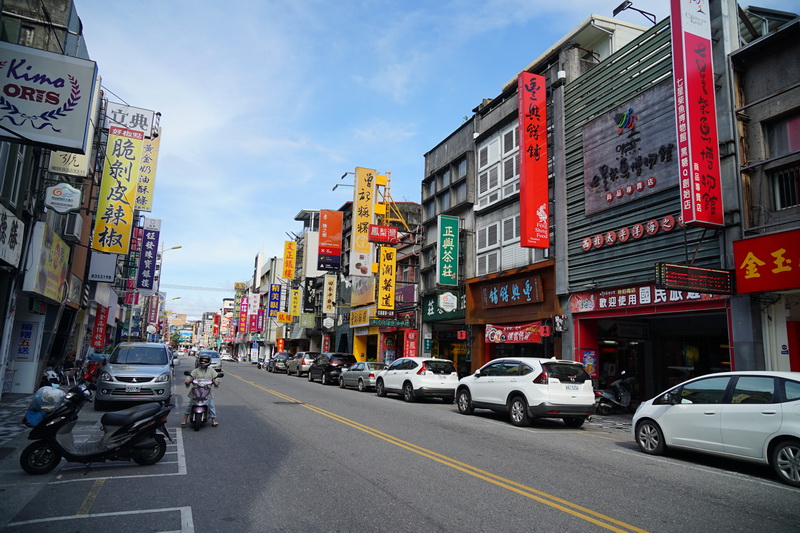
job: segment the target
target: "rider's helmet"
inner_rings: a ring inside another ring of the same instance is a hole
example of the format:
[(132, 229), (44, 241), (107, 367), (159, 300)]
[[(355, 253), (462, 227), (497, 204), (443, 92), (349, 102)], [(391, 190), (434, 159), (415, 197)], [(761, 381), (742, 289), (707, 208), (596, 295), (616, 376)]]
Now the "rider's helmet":
[(211, 362), (211, 360), (210, 356), (206, 355), (201, 355), (199, 359), (199, 364), (200, 368), (205, 369), (209, 367)]

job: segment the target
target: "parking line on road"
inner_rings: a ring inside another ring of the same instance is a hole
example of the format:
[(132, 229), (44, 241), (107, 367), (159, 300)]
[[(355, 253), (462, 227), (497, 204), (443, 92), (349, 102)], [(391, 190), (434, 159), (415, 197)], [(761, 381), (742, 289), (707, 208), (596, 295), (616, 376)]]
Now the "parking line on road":
[(14, 527), (53, 522), (58, 522), (66, 520), (99, 518), (123, 516), (134, 514), (156, 513), (167, 512), (180, 512), (181, 520), (181, 533), (192, 533), (194, 530), (191, 507), (173, 507), (175, 508), (150, 509), (102, 513), (79, 515), (70, 515), (37, 519), (8, 523), (5, 527)]
[(632, 531), (639, 533), (647, 533), (645, 530), (561, 498), (496, 475), (468, 464), (419, 446), (331, 412), (298, 400), (228, 372), (227, 374), (259, 389), (288, 401), (299, 404), (310, 410), (333, 420), (434, 461), (505, 489), (606, 529), (619, 532)]

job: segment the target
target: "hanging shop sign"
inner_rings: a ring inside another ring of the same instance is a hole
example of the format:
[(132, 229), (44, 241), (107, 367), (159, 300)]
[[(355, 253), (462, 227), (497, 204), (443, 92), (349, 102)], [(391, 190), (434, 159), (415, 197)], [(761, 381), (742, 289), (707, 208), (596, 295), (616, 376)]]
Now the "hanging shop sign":
[(370, 224), (368, 238), (370, 242), (377, 243), (396, 244), (398, 241), (398, 229), (394, 227), (374, 224)]
[(161, 138), (162, 128), (159, 127), (156, 134), (151, 138), (146, 138), (143, 145), (139, 169), (139, 174), (136, 196), (136, 209), (140, 211), (148, 212), (152, 211), (158, 154)]
[(460, 221), (458, 217), (442, 215), (438, 215), (438, 238), (437, 261), (437, 284), (453, 286), (458, 285), (459, 235), (459, 227)]
[(443, 293), (426, 295), (422, 297), (422, 304), (421, 309), (423, 322), (435, 322), (445, 320), (462, 319), (465, 317), (466, 305), (466, 294), (462, 294), (457, 291), (448, 291)]
[(292, 289), (290, 292), (289, 308), (289, 312), (291, 316), (300, 316), (301, 312), (301, 289)]
[(523, 72), (518, 75), (518, 104), (520, 183), (520, 247), (549, 248), (550, 242), (549, 217), (548, 163), (546, 96), (546, 84), (544, 76)]
[(665, 263), (656, 263), (656, 288), (661, 289), (683, 290), (706, 293), (733, 295), (733, 277), (731, 271), (695, 267)]
[(403, 340), (404, 344), (404, 349), (403, 353), (405, 357), (416, 357), (418, 353), (418, 330), (409, 329), (404, 331), (404, 336)]
[(406, 328), (411, 326), (411, 321), (408, 319), (396, 319), (374, 318), (369, 318), (369, 326), (385, 327), (389, 327)]
[(665, 306), (728, 299), (724, 295), (677, 290), (657, 289), (654, 284), (643, 285), (574, 293), (570, 297), (570, 308), (572, 313), (631, 309), (646, 306)]
[(489, 324), (486, 325), (485, 336), (485, 341), (491, 343), (542, 343), (542, 337), (547, 333), (542, 325), (541, 321), (527, 323), (510, 326), (504, 326)]
[(680, 199), (683, 219), (686, 224), (708, 227), (719, 227), (724, 225), (715, 97), (715, 85), (711, 33), (710, 8), (708, 0), (698, 0), (690, 2), (683, 0), (670, 0), (671, 11), (672, 53), (673, 62), (677, 141), (679, 158)]
[(156, 271), (161, 220), (157, 219), (145, 218), (144, 222), (142, 242), (142, 247), (139, 256), (138, 270), (136, 284), (136, 288), (151, 289), (154, 287), (154, 282)]
[(324, 275), (323, 296), (323, 305), (322, 312), (326, 314), (332, 314), (336, 313), (337, 305), (337, 289), (336, 285), (337, 275)]
[(380, 260), (379, 267), (378, 306), (378, 310), (394, 310), (395, 306), (395, 288), (396, 258), (396, 249), (384, 246), (379, 248), (379, 254)]
[[(96, 153), (87, 147), (86, 153), (82, 154), (63, 151), (51, 151), (48, 166), (48, 172), (79, 177), (88, 177), (90, 169), (94, 163)], [(96, 120), (102, 98), (101, 89), (101, 77), (97, 75), (92, 95), (92, 100), (90, 105), (87, 138), (90, 143), (95, 138)]]
[(585, 213), (589, 215), (648, 197), (656, 193), (677, 185), (678, 166), (674, 122), (674, 107), (670, 83), (663, 83), (612, 109), (582, 127), (584, 162), (584, 197)]
[(97, 74), (96, 62), (5, 42), (0, 42), (0, 86), (3, 90), (0, 94), (0, 140), (17, 143), (23, 140), (29, 144), (40, 145), (51, 149), (86, 154), (90, 150), (89, 128), (91, 105)]
[(305, 278), (303, 281), (303, 289), (302, 312), (307, 313), (314, 313), (316, 301), (316, 278)]
[(67, 183), (60, 183), (56, 185), (46, 188), (44, 201), (45, 205), (51, 208), (58, 213), (63, 214), (80, 209), (81, 203), (81, 191)]
[(338, 271), (341, 265), (342, 231), (343, 213), (339, 211), (325, 210), (320, 210), (320, 219), (319, 238), (317, 262), (317, 269), (323, 271)]
[(268, 315), (271, 319), (277, 317), (277, 314), (280, 309), (281, 293), (281, 284), (271, 284), (270, 287), (268, 307)]
[(361, 327), (370, 325), (370, 319), (375, 316), (376, 305), (370, 306), (353, 310), (349, 314), (349, 323), (351, 328)]
[(737, 293), (763, 292), (800, 289), (800, 229), (796, 229), (733, 242), (736, 283)]
[(534, 303), (538, 303), (543, 301), (543, 293), (541, 276), (530, 276), (497, 283), (488, 284), (480, 288), (483, 307), (488, 309), (489, 308), (501, 307)]
[(284, 241), (284, 247), (283, 264), (282, 277), (285, 279), (294, 279), (295, 275), (296, 255), (297, 243), (293, 241)]
[(376, 170), (356, 167), (355, 172), (355, 181), (353, 205), (353, 222), (351, 239), (352, 247), (350, 261), (350, 276), (366, 276), (371, 275), (371, 245), (369, 241), (369, 225), (373, 223), (376, 185)]
[(645, 237), (652, 237), (662, 233), (666, 233), (670, 232), (677, 226), (683, 225), (679, 216), (666, 215), (656, 219), (652, 219), (645, 222), (635, 224), (597, 234), (593, 236), (583, 238), (581, 246), (583, 251), (588, 252), (605, 247), (624, 244), (638, 241)]
[(65, 294), (68, 280), (68, 262), (70, 255), (70, 249), (64, 241), (44, 222), (36, 222), (33, 228), (30, 247), (31, 266), (25, 273), (22, 290), (26, 292), (34, 293), (55, 302), (61, 302)]
[(0, 204), (0, 260), (13, 266), (18, 268), (22, 250), (22, 238), (24, 234), (25, 224), (10, 211)]

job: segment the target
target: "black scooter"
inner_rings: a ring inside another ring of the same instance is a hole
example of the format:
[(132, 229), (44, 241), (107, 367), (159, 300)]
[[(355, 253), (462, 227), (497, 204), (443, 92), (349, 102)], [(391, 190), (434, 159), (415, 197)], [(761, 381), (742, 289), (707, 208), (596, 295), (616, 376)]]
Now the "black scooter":
[(635, 407), (632, 401), (632, 381), (636, 378), (632, 377), (625, 377), (626, 372), (622, 371), (620, 379), (617, 380), (610, 384), (610, 389), (604, 389), (595, 391), (595, 408), (597, 413), (601, 415), (609, 415), (617, 411), (626, 410), (631, 413), (635, 412)]
[(164, 425), (173, 406), (160, 402), (153, 402), (102, 415), (103, 436), (98, 440), (75, 444), (72, 432), (78, 420), (78, 412), (92, 397), (92, 391), (84, 384), (72, 387), (68, 392), (62, 404), (31, 429), (28, 438), (36, 441), (25, 447), (20, 457), (20, 465), (25, 472), (35, 475), (45, 474), (53, 470), (63, 457), (70, 462), (86, 463), (123, 460), (132, 460), (141, 465), (154, 465), (162, 459), (166, 450), (166, 441), (159, 431), (172, 442)]

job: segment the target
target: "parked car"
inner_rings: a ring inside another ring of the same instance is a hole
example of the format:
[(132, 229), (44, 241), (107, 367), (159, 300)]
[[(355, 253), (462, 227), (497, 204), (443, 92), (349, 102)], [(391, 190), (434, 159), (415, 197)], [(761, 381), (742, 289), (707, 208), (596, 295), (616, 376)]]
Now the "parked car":
[(582, 426), (587, 418), (594, 412), (594, 394), (591, 377), (580, 362), (540, 358), (501, 358), (490, 361), (473, 374), (461, 379), (458, 384), (456, 395), (459, 412), (463, 414), (472, 414), (476, 408), (489, 409), (499, 413), (507, 413), (512, 424), (519, 426), (529, 425), (531, 420), (537, 418), (561, 418), (567, 426), (575, 428)]
[(308, 381), (314, 381), (318, 379), (324, 385), (337, 383), (342, 369), (351, 366), (357, 362), (355, 356), (351, 354), (338, 352), (323, 352), (315, 359), (308, 372)]
[(287, 369), (287, 375), (295, 374), (298, 377), (308, 373), (310, 367), (314, 361), (320, 354), (320, 352), (298, 352), (286, 361)]
[(363, 392), (374, 388), (377, 374), (388, 366), (384, 363), (376, 362), (359, 362), (342, 371), (339, 377), (339, 384), (340, 388), (355, 387), (361, 392)]
[(286, 372), (287, 367), (286, 366), (287, 359), (293, 355), (286, 352), (280, 352), (275, 354), (274, 354), (267, 364), (265, 369), (269, 372)]
[(379, 372), (376, 378), (375, 388), (377, 396), (384, 397), (389, 393), (400, 394), (406, 402), (411, 402), (424, 397), (436, 397), (441, 398), (447, 403), (453, 403), (455, 396), (455, 390), (458, 383), (458, 376), (457, 371), (452, 361), (446, 359), (411, 357), (406, 357), (395, 360), (385, 369)]
[(200, 357), (204, 355), (210, 357), (211, 361), (210, 367), (218, 372), (222, 372), (222, 360), (221, 356), (218, 351), (210, 350), (200, 350), (197, 354), (195, 361), (195, 368), (199, 367), (199, 361)]
[(633, 417), (632, 428), (634, 438), (643, 452), (655, 455), (663, 454), (671, 447), (770, 465), (782, 482), (800, 488), (800, 410), (800, 372), (740, 371), (709, 374), (686, 381), (641, 404)]
[(160, 343), (128, 342), (117, 345), (97, 374), (95, 397), (95, 410), (102, 410), (117, 402), (146, 401), (169, 401), (171, 394), (171, 383), (173, 362), (165, 345)]

